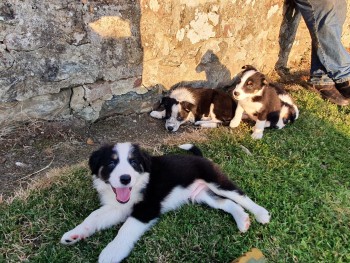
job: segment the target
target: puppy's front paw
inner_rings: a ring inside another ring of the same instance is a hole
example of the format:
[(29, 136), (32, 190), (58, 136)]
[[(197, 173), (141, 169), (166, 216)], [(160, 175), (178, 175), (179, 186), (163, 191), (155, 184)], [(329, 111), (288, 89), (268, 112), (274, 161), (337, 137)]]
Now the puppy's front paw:
[(236, 220), (237, 226), (240, 232), (244, 233), (249, 229), (250, 225), (250, 219), (248, 214), (246, 213), (245, 213), (241, 216), (240, 220)]
[(230, 125), (228, 125), (232, 128), (235, 128), (239, 126), (240, 122), (240, 120), (234, 119), (233, 118), (230, 122)]
[(123, 258), (119, 258), (121, 257), (118, 255), (118, 248), (111, 242), (103, 249), (99, 257), (98, 263), (116, 263), (121, 262)]
[(262, 139), (263, 136), (263, 132), (253, 132), (251, 136), (253, 139)]
[(165, 117), (164, 111), (152, 111), (150, 114), (150, 116), (154, 118), (161, 119)]
[(65, 233), (62, 237), (60, 242), (63, 244), (68, 245), (70, 245), (74, 244), (82, 239), (86, 238), (88, 235), (87, 231), (85, 231), (83, 227), (78, 226), (78, 227), (75, 228)]
[(260, 208), (257, 212), (256, 214), (255, 212), (255, 217), (258, 222), (262, 224), (266, 224), (270, 222), (270, 217), (269, 213), (265, 208), (261, 207)]

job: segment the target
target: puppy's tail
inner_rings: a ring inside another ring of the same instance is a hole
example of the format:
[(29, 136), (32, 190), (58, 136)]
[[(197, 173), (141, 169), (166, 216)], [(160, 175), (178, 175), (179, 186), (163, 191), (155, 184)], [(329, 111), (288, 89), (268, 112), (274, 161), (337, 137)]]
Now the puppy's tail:
[(292, 104), (294, 105), (289, 105), (289, 115), (287, 119), (282, 121), (285, 123), (283, 124), (287, 124), (289, 122), (293, 123), (298, 117), (299, 115), (299, 111), (296, 105)]
[(197, 156), (199, 156), (203, 157), (203, 155), (200, 149), (196, 146), (192, 144), (181, 144), (183, 145), (179, 145), (178, 147), (184, 150), (188, 151)]

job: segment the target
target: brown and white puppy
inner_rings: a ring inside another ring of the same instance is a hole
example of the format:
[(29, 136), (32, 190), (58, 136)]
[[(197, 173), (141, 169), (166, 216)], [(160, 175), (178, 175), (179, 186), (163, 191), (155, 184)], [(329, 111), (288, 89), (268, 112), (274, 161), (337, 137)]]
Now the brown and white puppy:
[(161, 102), (159, 103), (158, 108), (150, 113), (152, 117), (160, 119), (166, 119), (165, 128), (169, 131), (175, 132), (179, 129), (180, 125), (186, 122), (191, 122), (202, 127), (211, 128), (217, 127), (220, 124), (228, 126), (234, 115), (236, 108), (236, 103), (231, 96), (224, 92), (219, 90), (204, 88), (179, 87), (171, 91), (170, 95), (162, 98)]
[(264, 224), (268, 223), (270, 219), (269, 212), (263, 207), (255, 203), (222, 172), (218, 166), (202, 156), (200, 149), (190, 144), (181, 145), (180, 148), (191, 152), (195, 155), (177, 155), (151, 156), (137, 145), (128, 142), (103, 146), (92, 154), (89, 161), (91, 172), (94, 176), (94, 187), (98, 191), (102, 206), (90, 214), (83, 222), (64, 234), (61, 239), (61, 243), (69, 245), (73, 244), (92, 235), (98, 231), (109, 228), (117, 224), (122, 223), (117, 235), (101, 252), (98, 262), (103, 263), (120, 262), (129, 255), (135, 244), (147, 230), (153, 226), (162, 214), (176, 209), (185, 204), (191, 203), (205, 204), (212, 208), (224, 210), (232, 216), (240, 232), (246, 232), (250, 225), (249, 216), (245, 209), (252, 213), (258, 222)]
[(236, 76), (232, 93), (233, 98), (238, 101), (238, 103), (234, 117), (230, 123), (230, 127), (233, 128), (237, 127), (240, 123), (244, 112), (248, 115), (250, 119), (256, 121), (253, 131), (252, 138), (257, 139), (261, 139), (263, 136), (264, 127), (268, 127), (280, 129), (290, 122), (294, 122), (298, 118), (299, 112), (297, 107), (290, 96), (285, 90), (268, 82), (265, 76), (255, 68), (249, 65), (242, 67), (243, 71)]

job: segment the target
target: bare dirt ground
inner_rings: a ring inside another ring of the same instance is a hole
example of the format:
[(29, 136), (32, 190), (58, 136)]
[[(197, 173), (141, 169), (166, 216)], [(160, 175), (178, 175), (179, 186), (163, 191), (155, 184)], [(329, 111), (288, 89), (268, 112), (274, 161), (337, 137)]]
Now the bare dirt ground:
[(92, 152), (103, 144), (129, 141), (139, 144), (153, 154), (161, 153), (160, 147), (165, 144), (171, 144), (176, 141), (177, 143), (188, 140), (200, 140), (205, 137), (204, 132), (197, 129), (193, 126), (189, 125), (182, 126), (177, 133), (168, 133), (165, 129), (163, 121), (151, 118), (147, 113), (142, 115), (116, 116), (90, 124), (77, 120), (49, 122), (45, 121), (33, 121), (0, 128), (0, 141), (1, 145), (0, 152), (0, 200), (10, 198), (19, 188), (25, 188), (31, 180), (39, 178), (52, 168), (62, 167), (68, 165), (76, 164), (80, 162), (87, 162), (89, 157)]

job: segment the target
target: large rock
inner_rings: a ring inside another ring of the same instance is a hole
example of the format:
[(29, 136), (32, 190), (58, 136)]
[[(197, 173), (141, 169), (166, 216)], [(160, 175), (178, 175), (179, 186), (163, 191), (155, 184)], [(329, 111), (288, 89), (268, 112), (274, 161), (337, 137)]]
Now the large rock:
[[(256, 1), (252, 0), (241, 1), (185, 0), (83, 0), (79, 1), (67, 0), (45, 0), (39, 1), (1, 0), (0, 5), (0, 100), (1, 114), (8, 114), (14, 120), (23, 120), (27, 114), (13, 114), (14, 105), (21, 105), (21, 111), (30, 113), (31, 117), (50, 119), (78, 116), (90, 121), (116, 114), (146, 111), (153, 102), (152, 87), (159, 85), (168, 89), (176, 85), (202, 86), (212, 88), (216, 87), (218, 83), (229, 81), (244, 64), (252, 64), (267, 73), (271, 71), (277, 62), (281, 66), (287, 66), (288, 52), (290, 65), (310, 56), (310, 36), (302, 21), (292, 47), (292, 43), (300, 16), (292, 19), (287, 23), (282, 23), (286, 16), (295, 12), (287, 12), (284, 4), (277, 0)], [(344, 35), (344, 44), (349, 47), (350, 39), (350, 24), (349, 19), (345, 22)], [(57, 114), (58, 105), (64, 109)], [(0, 121), (7, 118), (1, 116)]]
[[(300, 19), (292, 19), (287, 16), (292, 16), (296, 12), (291, 12), (283, 2), (278, 0), (215, 1), (207, 0), (196, 0), (192, 1), (180, 0), (151, 0), (142, 2), (141, 32), (144, 54), (143, 84), (147, 86), (160, 83), (166, 87), (170, 87), (181, 81), (192, 81), (204, 80), (212, 84), (216, 84), (221, 81), (225, 82), (229, 72), (232, 78), (245, 64), (251, 64), (267, 73), (273, 70), (277, 61), (279, 60), (279, 66), (288, 66), (299, 63), (301, 59), (309, 60), (310, 54), (310, 38), (309, 33), (303, 21), (301, 22), (294, 42), (294, 32)], [(350, 17), (349, 15), (345, 24), (343, 40), (346, 46), (350, 46)], [(208, 63), (208, 52), (217, 55), (215, 62)], [(203, 64), (204, 59), (206, 67), (198, 67), (199, 64)], [(280, 43), (284, 51), (280, 51)], [(286, 63), (289, 54), (289, 64)], [(221, 70), (217, 65), (221, 63)], [(289, 19), (288, 23), (283, 22)], [(157, 31), (152, 30), (157, 27)]]
[(64, 90), (59, 93), (55, 94), (49, 94), (37, 96), (21, 101), (2, 103), (0, 109), (0, 123), (8, 124), (12, 120), (23, 121), (27, 121), (29, 120), (34, 121), (38, 119), (54, 120), (67, 118), (70, 114), (69, 104), (71, 96), (71, 90)]

